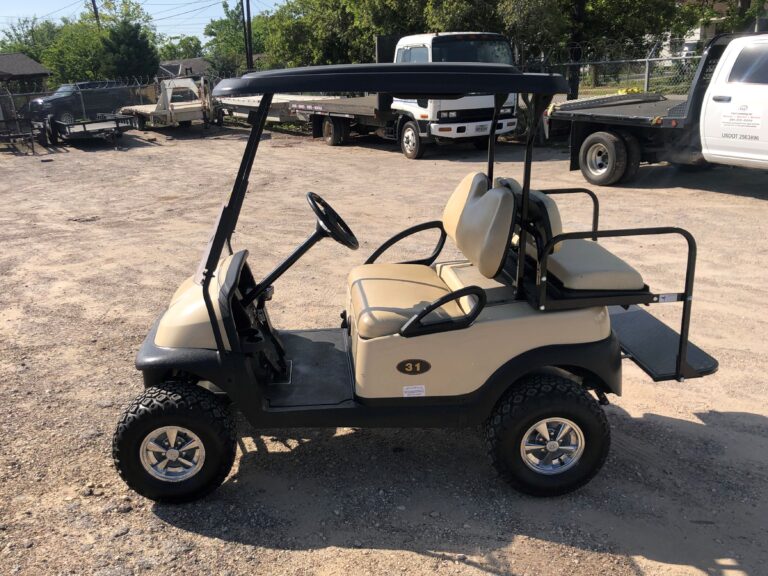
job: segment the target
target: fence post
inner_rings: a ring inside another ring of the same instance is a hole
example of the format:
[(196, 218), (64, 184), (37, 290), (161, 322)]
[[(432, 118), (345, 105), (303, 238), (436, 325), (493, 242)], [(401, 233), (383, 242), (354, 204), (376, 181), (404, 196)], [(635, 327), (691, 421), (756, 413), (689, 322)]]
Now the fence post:
[(646, 57), (645, 64), (644, 86), (643, 88), (644, 92), (649, 92), (650, 82), (650, 74), (651, 66), (650, 59)]

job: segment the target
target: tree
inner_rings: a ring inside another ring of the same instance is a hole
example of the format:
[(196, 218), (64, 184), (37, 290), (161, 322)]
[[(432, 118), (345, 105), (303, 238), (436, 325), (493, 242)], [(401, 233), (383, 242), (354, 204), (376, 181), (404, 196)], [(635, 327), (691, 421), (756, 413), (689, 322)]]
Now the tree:
[(104, 58), (104, 46), (102, 42), (102, 34), (93, 23), (79, 21), (65, 23), (56, 35), (55, 40), (44, 51), (42, 55), (42, 63), (53, 72), (52, 81), (62, 83), (101, 78)]
[(475, 31), (500, 32), (502, 27), (497, 14), (497, 2), (492, 0), (478, 0), (470, 3), (463, 0), (428, 0), (425, 11), (426, 21), (430, 30), (435, 31)]
[(45, 49), (52, 45), (61, 27), (53, 22), (45, 20), (40, 21), (35, 18), (22, 18), (2, 31), (3, 37), (0, 41), (0, 52), (20, 52), (41, 63)]
[(127, 20), (121, 20), (109, 29), (107, 35), (103, 38), (104, 54), (103, 73), (110, 77), (152, 77), (158, 69), (159, 59), (157, 51), (140, 24), (131, 22)]
[(224, 0), (222, 4), (224, 14), (223, 18), (212, 20), (207, 24), (204, 30), (204, 35), (211, 38), (204, 46), (204, 55), (210, 64), (213, 71), (220, 76), (227, 77), (235, 75), (242, 71), (246, 68), (245, 43), (242, 25), (242, 12), (239, 2), (232, 7)]
[(526, 62), (532, 58), (541, 58), (549, 56), (551, 51), (564, 44), (569, 29), (570, 23), (567, 12), (569, 8), (567, 0), (500, 0), (497, 10), (500, 18), (520, 60)]
[(195, 58), (204, 56), (201, 41), (195, 36), (183, 36), (169, 38), (159, 48), (159, 57), (161, 61)]

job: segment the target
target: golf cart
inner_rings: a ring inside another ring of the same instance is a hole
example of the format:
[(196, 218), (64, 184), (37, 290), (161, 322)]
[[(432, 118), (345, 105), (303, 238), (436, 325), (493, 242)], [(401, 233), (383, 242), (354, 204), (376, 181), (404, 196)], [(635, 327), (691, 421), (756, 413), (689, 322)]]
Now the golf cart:
[[(568, 86), (560, 75), (525, 74), (505, 65), (432, 63), (326, 66), (259, 72), (219, 83), (214, 96), (263, 95), (258, 109), (250, 114), (251, 131), (232, 192), (222, 208), (195, 275), (181, 285), (141, 346), (135, 365), (143, 374), (146, 389), (122, 414), (113, 441), (113, 460), (128, 486), (150, 499), (178, 502), (198, 498), (222, 484), (234, 461), (237, 437), (231, 409), (236, 408), (257, 428), (332, 427), (485, 427), (488, 453), (502, 477), (522, 492), (544, 496), (562, 494), (582, 486), (596, 474), (606, 459), (610, 442), (608, 421), (601, 407), (609, 394), (621, 394), (621, 350), (657, 380), (693, 378), (714, 372), (718, 362), (688, 342), (696, 244), (688, 232), (677, 228), (600, 231), (598, 225), (599, 208), (596, 195), (585, 189), (532, 190), (529, 181), (536, 122), (554, 94), (566, 92)], [(385, 92), (401, 98), (457, 98), (470, 93), (495, 94), (495, 113), (489, 140), (487, 173), (469, 173), (448, 197), (442, 219), (414, 226), (391, 238), (350, 273), (341, 327), (313, 330), (286, 330), (273, 328), (267, 309), (279, 277), (320, 241), (329, 237), (354, 251), (359, 243), (348, 225), (324, 199), (311, 191), (306, 196), (318, 224), (306, 241), (264, 278), (257, 281), (246, 250), (234, 250), (232, 240), (273, 95), (292, 92)], [(596, 242), (599, 237), (681, 233), (689, 243), (685, 290), (674, 294), (655, 294), (638, 272)], [(508, 178), (494, 178), (494, 133), (500, 108), (512, 92), (524, 94), (530, 119), (522, 184)], [(563, 232), (554, 196), (571, 193), (587, 194), (594, 203), (593, 224), (588, 232)], [(439, 242), (430, 256), (392, 265), (376, 261), (393, 245), (430, 228), (439, 231)], [(636, 305), (675, 301), (684, 303), (680, 335)], [(459, 261), (437, 262), (448, 237), (465, 257)]]

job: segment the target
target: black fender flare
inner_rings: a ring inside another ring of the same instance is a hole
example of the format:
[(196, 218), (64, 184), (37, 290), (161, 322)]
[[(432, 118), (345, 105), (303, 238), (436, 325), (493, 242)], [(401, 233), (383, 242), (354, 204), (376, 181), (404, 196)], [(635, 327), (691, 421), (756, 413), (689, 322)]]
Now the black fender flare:
[(497, 369), (476, 393), (480, 396), (477, 400), (476, 408), (480, 414), (489, 415), (506, 392), (524, 377), (529, 374), (540, 372), (549, 369), (561, 369), (583, 379), (583, 385), (588, 388), (594, 388), (604, 393), (612, 393), (620, 396), (622, 392), (622, 382), (621, 349), (617, 336), (613, 332), (604, 340), (589, 343), (547, 346), (530, 350), (510, 360)]

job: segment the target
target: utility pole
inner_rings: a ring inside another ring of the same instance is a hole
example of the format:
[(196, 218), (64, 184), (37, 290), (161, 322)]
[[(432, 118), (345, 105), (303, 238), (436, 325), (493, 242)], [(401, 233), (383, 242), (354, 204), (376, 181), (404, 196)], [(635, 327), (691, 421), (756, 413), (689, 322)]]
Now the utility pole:
[(98, 29), (101, 30), (100, 19), (96, 0), (92, 0), (92, 2), (93, 10)]
[(253, 52), (252, 25), (251, 17), (251, 13), (250, 0), (244, 0), (246, 8), (246, 24), (247, 44), (246, 48), (247, 52), (247, 65), (249, 70), (254, 69)]

